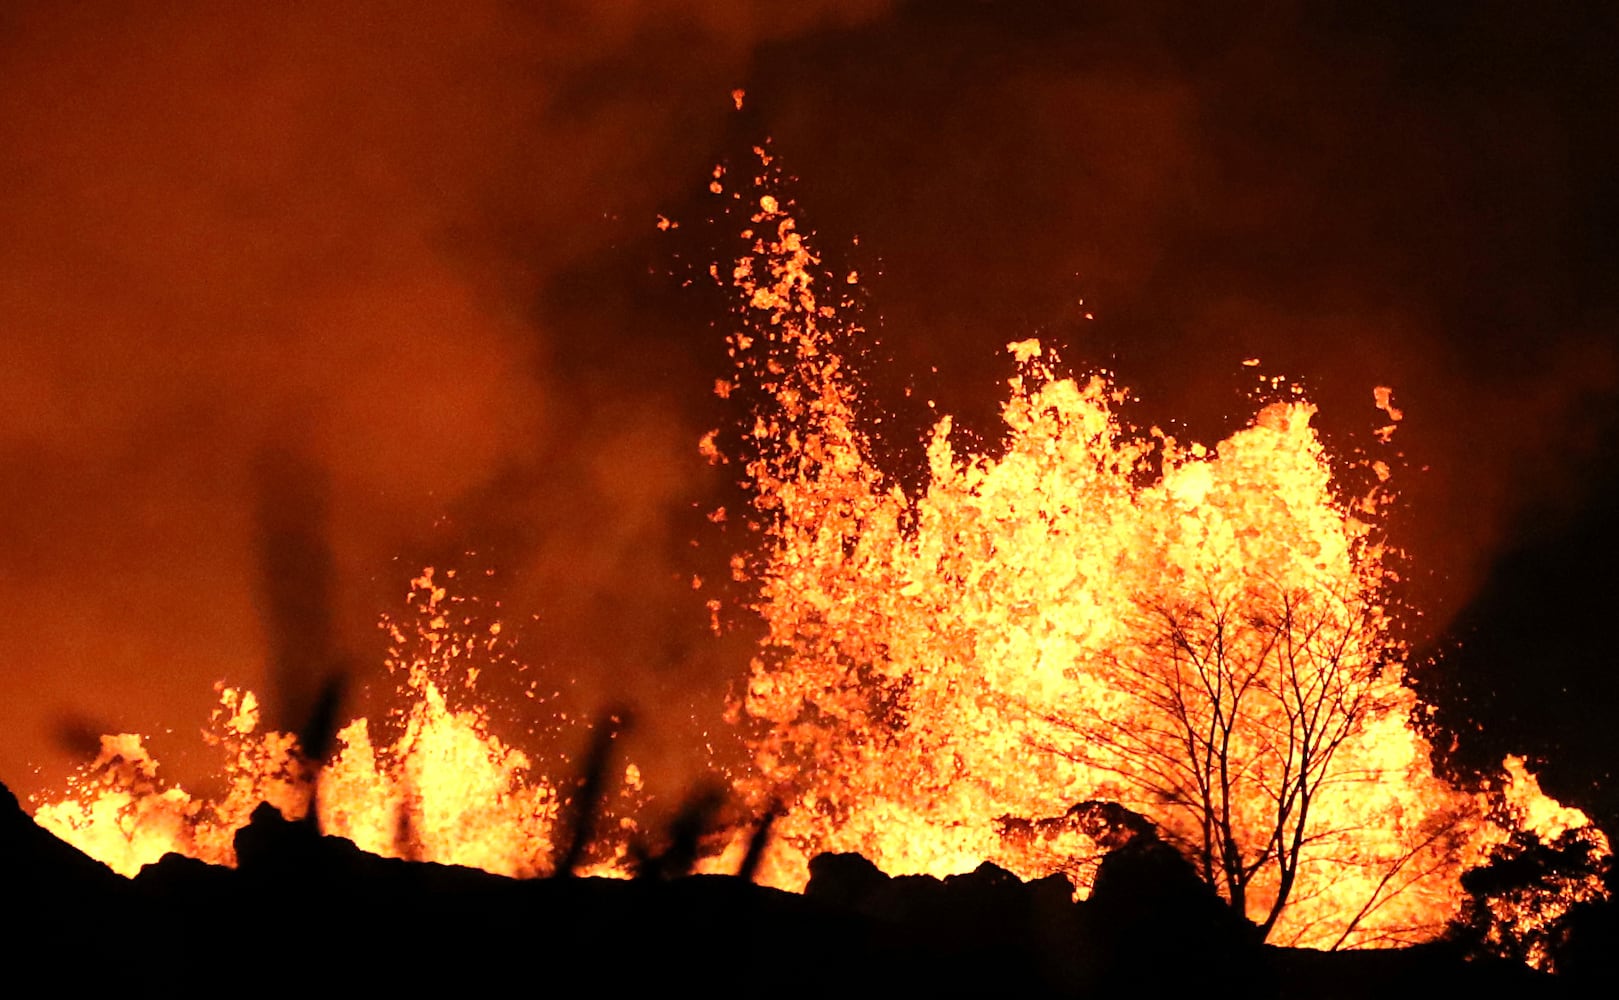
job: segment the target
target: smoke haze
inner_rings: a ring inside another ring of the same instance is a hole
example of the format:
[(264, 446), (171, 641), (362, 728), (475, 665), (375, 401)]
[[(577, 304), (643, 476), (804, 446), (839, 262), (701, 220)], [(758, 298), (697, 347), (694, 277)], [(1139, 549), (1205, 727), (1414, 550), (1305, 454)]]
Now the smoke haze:
[[(700, 516), (725, 487), (695, 454), (696, 437), (726, 415), (705, 392), (722, 370), (723, 314), (676, 279), (700, 254), (708, 171), (769, 134), (828, 258), (861, 272), (875, 350), (873, 395), (902, 416), (891, 447), (914, 450), (925, 397), (993, 440), (1005, 342), (1040, 335), (1076, 364), (1113, 367), (1141, 398), (1135, 421), (1179, 425), (1208, 441), (1246, 420), (1247, 357), (1307, 385), (1335, 447), (1371, 447), (1373, 385), (1395, 387), (1405, 506), (1395, 525), (1414, 570), (1413, 596), (1437, 632), (1476, 592), (1526, 517), (1577, 518), (1612, 426), (1619, 361), (1615, 348), (1615, 16), (1604, 5), (1413, 12), (1400, 5), (1279, 5), (1235, 19), (1221, 6), (949, 2), (905, 4), (575, 3), (246, 8), (11, 4), (0, 21), (0, 380), (8, 394), (0, 420), (0, 580), (8, 655), (0, 682), (0, 778), (23, 793), (54, 785), (71, 761), (56, 734), (64, 717), (193, 740), (219, 678), (262, 687), (276, 658), (260, 578), (266, 513), (319, 482), (328, 530), (332, 645), (362, 664), (378, 658), (374, 622), (426, 563), (498, 570), (485, 589), (532, 626), (528, 651), (585, 710), (612, 698), (667, 704), (679, 724), (647, 726), (649, 774), (716, 722), (718, 697), (746, 665), (746, 637), (714, 640), (693, 577), (724, 563)], [(267, 448), (312, 471), (303, 480), (256, 472)], [(658, 213), (682, 221), (687, 243), (654, 230)]]

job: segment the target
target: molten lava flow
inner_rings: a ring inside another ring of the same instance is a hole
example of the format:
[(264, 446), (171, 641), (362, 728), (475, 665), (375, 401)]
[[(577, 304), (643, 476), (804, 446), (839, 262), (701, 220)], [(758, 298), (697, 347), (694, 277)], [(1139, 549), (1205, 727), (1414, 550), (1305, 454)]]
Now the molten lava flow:
[[(1251, 424), (1213, 447), (1127, 431), (1117, 415), (1125, 394), (1103, 377), (1065, 379), (1037, 341), (1015, 343), (1004, 447), (996, 454), (957, 455), (948, 416), (932, 430), (925, 487), (911, 495), (886, 483), (859, 431), (858, 398), (843, 357), (852, 331), (817, 294), (819, 262), (779, 198), (764, 194), (745, 234), (754, 244), (733, 272), (745, 322), (731, 340), (740, 383), (763, 388), (743, 451), (765, 550), (737, 573), (754, 581), (768, 633), (736, 712), (751, 726), (755, 773), (738, 783), (760, 803), (777, 797), (788, 806), (777, 828), (785, 842), (766, 870), (780, 885), (802, 885), (807, 858), (822, 850), (861, 852), (889, 873), (963, 873), (987, 858), (1028, 878), (1064, 870), (1084, 892), (1104, 846), (1067, 812), (1083, 800), (1111, 800), (1151, 819), (1229, 901), (1282, 943), (1320, 947), (1390, 945), (1432, 939), (1460, 910), (1460, 874), (1545, 812), (1585, 828), (1585, 816), (1559, 808), (1515, 774), (1513, 808), (1500, 809), (1500, 794), (1465, 792), (1434, 776), (1428, 743), (1409, 722), (1419, 705), (1402, 680), (1404, 650), (1391, 637), (1383, 547), (1375, 527), (1384, 487), (1350, 505), (1338, 498), (1308, 402), (1296, 397), (1265, 406)], [(1385, 387), (1375, 402), (1398, 421)]]
[[(552, 833), (562, 802), (555, 784), (532, 770), (528, 757), (492, 734), (484, 708), (454, 709), (449, 698), (468, 700), (481, 669), (501, 661), (499, 623), (482, 624), (428, 570), (411, 583), (409, 620), (383, 620), (393, 642), (387, 665), (398, 681), (398, 705), (384, 726), (398, 734), (377, 745), (370, 721), (358, 718), (338, 732), (339, 752), (320, 770), (317, 794), (322, 831), (349, 838), (362, 848), (381, 855), (475, 866), (497, 873), (522, 876), (548, 873), (553, 861)], [(313, 772), (288, 734), (260, 731), (256, 696), (224, 686), (207, 739), (226, 751), (228, 790), (221, 798), (200, 798), (162, 782), (138, 735), (105, 736), (100, 756), (74, 779), (67, 795), (36, 810), (35, 820), (58, 836), (127, 876), (171, 851), (219, 864), (234, 864), (233, 837), (260, 801), (268, 801), (291, 819), (306, 815)], [(594, 871), (615, 871), (625, 845), (612, 843), (598, 849)], [(630, 765), (617, 795), (633, 807), (641, 787), (638, 771)]]

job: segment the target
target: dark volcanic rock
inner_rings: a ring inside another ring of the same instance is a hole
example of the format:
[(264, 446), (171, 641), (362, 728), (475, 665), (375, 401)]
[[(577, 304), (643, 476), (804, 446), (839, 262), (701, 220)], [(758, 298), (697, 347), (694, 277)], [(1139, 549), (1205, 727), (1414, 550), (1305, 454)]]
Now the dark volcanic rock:
[(90, 858), (42, 828), (22, 808), (19, 801), (7, 787), (0, 783), (0, 892), (7, 901), (24, 899), (39, 902), (70, 896), (96, 896), (118, 892), (125, 881), (103, 864)]
[[(37, 825), (6, 786), (0, 784), (0, 900), (4, 903), (8, 926), (0, 939), (0, 954), (12, 975), (24, 968), (66, 964), (62, 958), (73, 950), (69, 944), (95, 941), (104, 927), (130, 927), (133, 910), (128, 881)], [(75, 969), (95, 969), (99, 958), (94, 955), (73, 957)]]
[(1405, 948), (1326, 952), (1304, 949), (1266, 949), (1282, 996), (1328, 1000), (1403, 997), (1431, 999), (1454, 997), (1499, 997), (1528, 998), (1566, 995), (1555, 980), (1517, 963), (1487, 959), (1465, 961), (1460, 953), (1442, 942)]
[(806, 895), (836, 906), (857, 909), (870, 897), (884, 889), (891, 878), (862, 855), (851, 853), (822, 853), (811, 860), (809, 866), (810, 878), (805, 890)]
[[(1082, 909), (1072, 901), (1072, 887), (1061, 875), (1028, 883), (988, 862), (971, 873), (939, 879), (920, 875), (888, 877), (866, 859), (856, 854), (822, 854), (811, 860), (806, 896), (872, 919), (885, 936), (886, 948), (928, 968), (925, 976), (941, 976), (947, 988), (1073, 995), (1084, 992), (1095, 979), (1096, 965)], [(942, 974), (926, 964), (942, 961)]]
[[(1480, 995), (1548, 996), (1556, 983), (1519, 966), (1465, 961), (1449, 947), (1332, 954), (1254, 946), (1165, 869), (1167, 858), (1121, 856), (1099, 880), (1094, 900), (1076, 904), (1061, 876), (1026, 883), (992, 865), (945, 879), (888, 876), (858, 855), (824, 855), (814, 860), (806, 895), (780, 892), (724, 875), (628, 881), (590, 878), (510, 879), (467, 868), (380, 858), (261, 807), (236, 839), (240, 868), (228, 870), (171, 854), (125, 881), (36, 826), (8, 793), (0, 795), (0, 889), (16, 930), (0, 946), (9, 967), (66, 972), (77, 990), (127, 986), (161, 968), (179, 988), (202, 983), (250, 992), (311, 993), (508, 989), (514, 979), (542, 989), (583, 984), (603, 994), (840, 995), (1180, 996), (1214, 986), (1251, 996), (1358, 997)], [(1594, 921), (1587, 952), (1597, 948), (1610, 928)]]

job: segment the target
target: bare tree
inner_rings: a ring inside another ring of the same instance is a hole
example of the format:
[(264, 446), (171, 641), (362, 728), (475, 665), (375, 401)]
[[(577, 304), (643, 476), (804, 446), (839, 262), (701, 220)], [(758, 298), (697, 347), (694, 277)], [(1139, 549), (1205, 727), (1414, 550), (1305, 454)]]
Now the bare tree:
[(1366, 916), (1431, 870), (1434, 856), (1444, 854), (1447, 823), (1429, 824), (1404, 836), (1397, 850), (1365, 851), (1345, 847), (1357, 831), (1325, 804), (1360, 784), (1373, 789), (1383, 772), (1364, 752), (1367, 721), (1399, 709), (1401, 685), (1387, 667), (1379, 606), (1317, 590), (1253, 585), (1222, 591), (1208, 586), (1196, 599), (1142, 605), (1130, 632), (1146, 639), (1114, 650), (1099, 662), (1079, 665), (1111, 693), (1082, 719), (1046, 717), (1075, 738), (1057, 750), (1087, 766), (1116, 776), (1121, 793), (1147, 814), (1228, 902), (1269, 936), (1296, 893), (1308, 865), (1334, 865), (1353, 874), (1362, 888), (1336, 941), (1342, 945)]

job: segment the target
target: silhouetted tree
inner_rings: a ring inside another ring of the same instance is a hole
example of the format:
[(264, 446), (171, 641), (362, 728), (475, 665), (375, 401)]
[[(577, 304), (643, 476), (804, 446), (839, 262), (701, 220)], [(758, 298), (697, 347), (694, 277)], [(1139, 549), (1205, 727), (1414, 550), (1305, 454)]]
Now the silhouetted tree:
[(1266, 937), (1297, 897), (1301, 877), (1313, 862), (1338, 867), (1337, 878), (1318, 878), (1307, 890), (1313, 900), (1336, 893), (1333, 912), (1347, 917), (1333, 944), (1348, 942), (1367, 917), (1452, 859), (1454, 817), (1441, 811), (1390, 844), (1386, 837), (1357, 842), (1357, 817), (1343, 808), (1360, 786), (1369, 792), (1383, 777), (1372, 723), (1386, 724), (1403, 706), (1399, 681), (1386, 676), (1379, 607), (1327, 593), (1249, 586), (1236, 593), (1209, 593), (1196, 603), (1144, 605), (1132, 629), (1148, 641), (1120, 647), (1088, 670), (1112, 692), (1111, 708), (1082, 719), (1050, 719), (1078, 737), (1060, 751), (1114, 777), (1113, 789), (1144, 813), (1234, 910), (1252, 919)]
[(1476, 953), (1487, 953), (1511, 958), (1548, 971), (1563, 972), (1573, 933), (1582, 921), (1591, 922), (1585, 909), (1598, 905), (1602, 898), (1601, 878), (1609, 873), (1611, 857), (1595, 828), (1583, 827), (1566, 830), (1548, 844), (1528, 831), (1520, 831), (1494, 849), (1488, 862), (1462, 875), (1462, 884), (1470, 899), (1450, 931), (1451, 938)]

